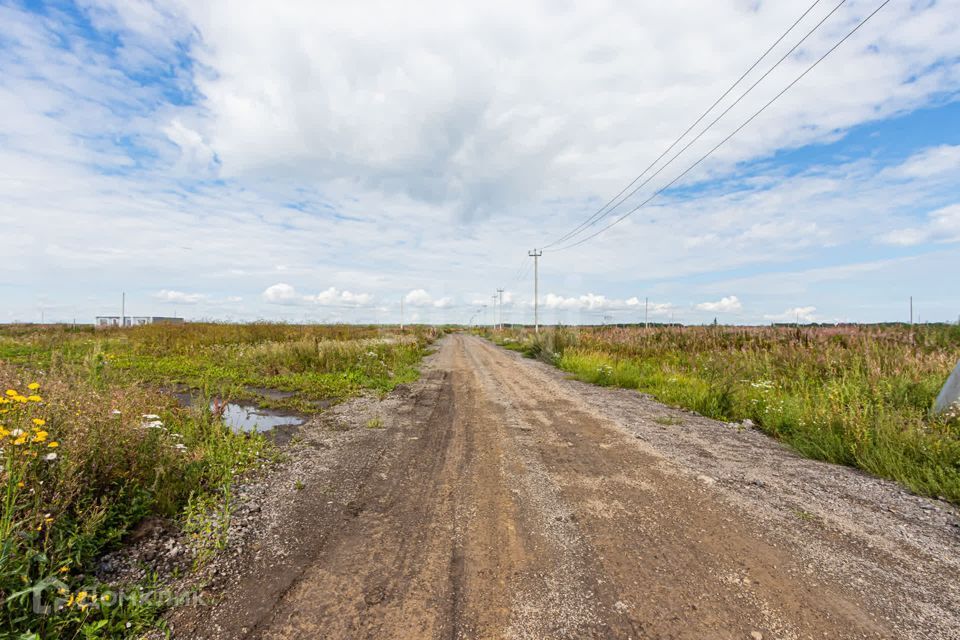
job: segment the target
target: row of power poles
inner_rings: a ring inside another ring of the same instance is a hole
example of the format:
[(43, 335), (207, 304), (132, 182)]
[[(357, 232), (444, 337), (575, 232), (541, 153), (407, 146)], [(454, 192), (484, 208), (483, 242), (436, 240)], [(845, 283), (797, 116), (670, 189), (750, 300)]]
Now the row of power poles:
[[(535, 332), (539, 334), (539, 268), (538, 261), (542, 254), (542, 250), (535, 249), (528, 251), (528, 255), (534, 259), (534, 314)], [(497, 329), (503, 329), (503, 298), (504, 288), (498, 288), (492, 297), (493, 307), (493, 317), (491, 323)]]
[(498, 287), (497, 293), (492, 296), (492, 309), (491, 326), (503, 330), (503, 297), (504, 289)]

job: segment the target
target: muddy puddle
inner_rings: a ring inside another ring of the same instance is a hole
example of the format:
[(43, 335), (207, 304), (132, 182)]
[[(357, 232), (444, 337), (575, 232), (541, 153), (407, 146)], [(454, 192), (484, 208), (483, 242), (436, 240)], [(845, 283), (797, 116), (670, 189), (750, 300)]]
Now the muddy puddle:
[[(305, 418), (293, 412), (263, 408), (248, 402), (223, 402), (219, 399), (215, 398), (210, 401), (210, 410), (221, 415), (224, 422), (235, 432), (267, 432), (282, 428), (286, 431), (305, 423)], [(171, 393), (182, 407), (193, 407), (204, 400), (193, 390), (179, 389)], [(258, 394), (271, 399), (280, 399), (292, 396), (294, 393), (269, 389), (251, 388)]]
[[(300, 426), (306, 421), (297, 415), (274, 410), (262, 409), (253, 405), (234, 403), (227, 403), (219, 406), (224, 422), (235, 431), (268, 431), (281, 426)], [(216, 401), (211, 406), (211, 410), (217, 410)]]

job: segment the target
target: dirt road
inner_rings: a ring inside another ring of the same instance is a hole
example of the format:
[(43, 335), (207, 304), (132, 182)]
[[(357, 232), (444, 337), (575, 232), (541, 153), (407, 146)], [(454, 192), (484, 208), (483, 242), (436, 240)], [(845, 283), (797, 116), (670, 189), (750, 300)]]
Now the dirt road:
[(173, 617), (177, 637), (278, 638), (937, 638), (960, 638), (960, 530), (952, 507), (910, 496), (894, 485), (847, 469), (800, 459), (759, 432), (732, 427), (660, 405), (634, 392), (593, 387), (564, 379), (562, 373), (467, 335), (446, 337), (425, 365), (423, 379), (401, 394), (340, 413), (339, 421), (379, 419), (385, 428), (331, 431), (329, 422), (304, 434), (305, 478), (247, 554), (238, 556), (236, 572), (219, 588), (227, 594), (215, 605)]

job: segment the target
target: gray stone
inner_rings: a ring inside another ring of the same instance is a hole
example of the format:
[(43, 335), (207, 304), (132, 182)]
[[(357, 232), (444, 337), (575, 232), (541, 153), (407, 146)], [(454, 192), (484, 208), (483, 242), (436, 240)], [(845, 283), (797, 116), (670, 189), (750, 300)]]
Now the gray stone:
[(936, 399), (935, 408), (935, 413), (939, 414), (947, 412), (951, 407), (960, 406), (960, 361), (948, 378), (944, 386)]

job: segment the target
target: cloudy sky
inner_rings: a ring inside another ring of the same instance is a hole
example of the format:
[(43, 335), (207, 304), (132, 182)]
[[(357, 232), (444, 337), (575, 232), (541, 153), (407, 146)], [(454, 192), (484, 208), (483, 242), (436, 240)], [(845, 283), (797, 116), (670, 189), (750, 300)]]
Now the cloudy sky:
[(552, 0), (543, 2), (369, 2), (80, 0), (75, 2), (0, 2), (0, 321), (79, 320), (118, 312), (124, 290), (129, 314), (239, 320), (398, 321), (403, 298), (407, 320), (439, 322), (489, 318), (491, 295), (503, 288), (505, 320), (532, 320), (532, 247), (545, 247), (540, 263), (540, 300), (545, 322), (637, 321), (648, 298), (650, 319), (688, 322), (855, 321), (907, 320), (911, 294), (920, 321), (958, 320), (960, 304), (960, 1), (893, 0), (759, 116), (688, 173), (682, 173), (806, 70), (883, 1), (820, 2), (700, 124), (653, 169), (664, 167), (609, 216), (572, 239), (579, 241), (648, 200), (620, 223), (577, 247), (557, 241), (605, 204), (667, 149), (810, 5), (779, 0), (621, 2)]

